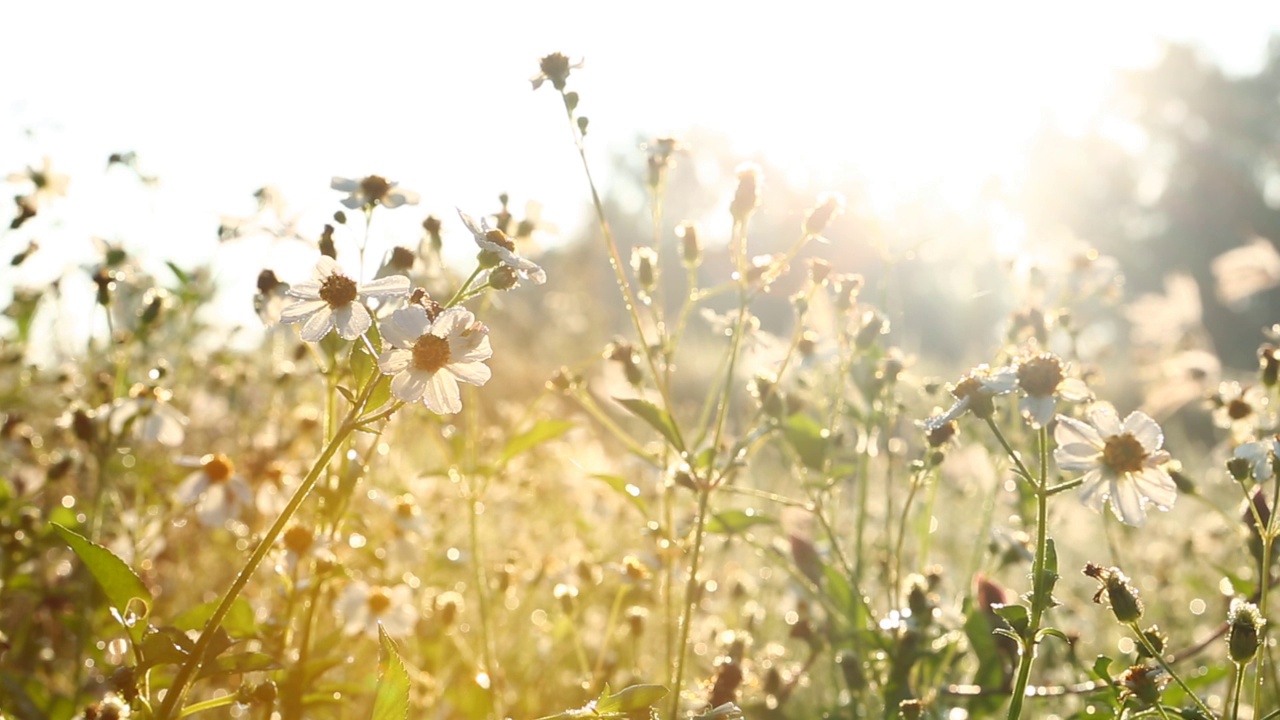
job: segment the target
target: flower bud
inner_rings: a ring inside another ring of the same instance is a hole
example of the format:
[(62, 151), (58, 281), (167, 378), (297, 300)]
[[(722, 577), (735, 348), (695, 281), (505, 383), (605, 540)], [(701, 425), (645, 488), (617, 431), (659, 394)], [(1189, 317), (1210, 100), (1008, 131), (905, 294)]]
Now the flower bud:
[(1246, 664), (1252, 660), (1259, 649), (1261, 632), (1266, 623), (1255, 604), (1237, 598), (1232, 601), (1227, 616), (1228, 628), (1227, 632), (1228, 654), (1232, 661), (1238, 664)]
[(676, 235), (681, 241), (681, 254), (682, 260), (686, 267), (695, 267), (700, 264), (702, 255), (698, 235), (698, 229), (696, 224), (686, 221), (676, 228)]
[(760, 203), (760, 197), (762, 182), (762, 172), (760, 167), (753, 163), (744, 163), (737, 168), (738, 186), (730, 206), (731, 215), (736, 223), (745, 223)]
[(1104, 568), (1091, 562), (1084, 567), (1084, 574), (1099, 581), (1103, 585), (1094, 596), (1094, 602), (1101, 605), (1101, 597), (1105, 594), (1113, 613), (1118, 621), (1125, 624), (1137, 622), (1143, 614), (1143, 605), (1138, 595), (1138, 591), (1131, 585), (1127, 576), (1117, 567)]

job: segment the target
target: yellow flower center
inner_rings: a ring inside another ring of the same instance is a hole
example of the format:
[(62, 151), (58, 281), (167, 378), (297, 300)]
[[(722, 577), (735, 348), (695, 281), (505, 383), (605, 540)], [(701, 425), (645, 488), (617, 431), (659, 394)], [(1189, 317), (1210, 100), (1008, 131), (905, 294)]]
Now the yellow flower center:
[(433, 373), (441, 369), (449, 362), (451, 355), (448, 340), (431, 334), (423, 334), (415, 343), (412, 349), (414, 367), (419, 370)]
[(218, 454), (207, 456), (203, 461), (202, 467), (206, 475), (211, 483), (223, 483), (230, 479), (233, 475), (235, 470), (234, 465), (230, 459), (224, 454), (218, 453)]
[(391, 188), (391, 183), (381, 176), (371, 175), (361, 180), (360, 185), (360, 190), (365, 199), (366, 203), (375, 203), (384, 199)]
[(486, 241), (502, 247), (509, 251), (514, 252), (516, 248), (513, 241), (500, 229), (491, 229), (485, 235)]
[(391, 604), (391, 599), (384, 590), (379, 589), (371, 591), (367, 599), (367, 605), (371, 613), (376, 616), (380, 616), (388, 610)]
[(1061, 362), (1057, 357), (1051, 354), (1045, 353), (1028, 359), (1018, 364), (1017, 372), (1019, 387), (1031, 397), (1045, 397), (1052, 396), (1064, 378)]
[(314, 535), (312, 531), (302, 526), (295, 525), (287, 529), (284, 534), (283, 541), (286, 548), (298, 555), (302, 555), (308, 551), (314, 543)]
[(1144, 463), (1147, 458), (1147, 451), (1137, 439), (1130, 432), (1106, 438), (1102, 456), (1102, 463), (1117, 475), (1121, 474), (1138, 472), (1144, 467)]
[(354, 281), (338, 273), (334, 273), (324, 280), (318, 294), (330, 307), (335, 309), (346, 306), (355, 300), (357, 296), (357, 287)]

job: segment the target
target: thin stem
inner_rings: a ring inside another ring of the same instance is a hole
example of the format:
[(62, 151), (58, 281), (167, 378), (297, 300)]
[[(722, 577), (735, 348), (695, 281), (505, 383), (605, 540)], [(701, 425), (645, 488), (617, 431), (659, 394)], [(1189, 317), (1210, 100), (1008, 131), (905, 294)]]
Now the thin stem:
[(685, 604), (680, 618), (678, 639), (675, 651), (676, 662), (672, 686), (669, 720), (678, 720), (685, 667), (690, 626), (699, 594), (699, 584), (698, 577), (702, 554), (702, 547), (711, 490), (711, 486), (708, 481), (699, 491), (697, 512), (695, 519), (694, 539), (689, 569), (689, 576), (686, 586)]
[[(1013, 687), (1008, 715), (1009, 720), (1016, 720), (1020, 717), (1037, 645), (1042, 616), (1049, 604), (1049, 590), (1046, 586), (1046, 558), (1048, 546), (1047, 525), (1047, 514), (1048, 498), (1046, 492), (1048, 456), (1048, 442), (1047, 429), (1041, 428), (1038, 434), (1040, 465), (1040, 481), (1032, 483), (1036, 492), (1037, 507), (1036, 548), (1033, 561), (1031, 611), (1029, 624), (1019, 644), (1020, 656), (1018, 673)], [(988, 417), (988, 424), (1012, 458), (1029, 480), (1030, 476), (1018, 455), (1012, 452), (998, 426)]]
[(291, 519), (325, 470), (333, 456), (356, 427), (355, 420), (363, 410), (379, 377), (376, 373), (370, 377), (357, 401), (352, 406), (343, 422), (338, 428), (279, 516), (261, 540), (207, 621), (189, 657), (181, 666), (156, 715), (157, 720), (167, 720), (174, 717), (202, 664), (219, 628), (232, 606)]
[(1161, 667), (1179, 686), (1189, 698), (1193, 701), (1206, 717), (1213, 718), (1214, 714), (1186, 684), (1165, 659), (1162, 652), (1158, 651), (1140, 628), (1136, 621), (1127, 624), (1149, 655), (1153, 657)]
[[(1234, 663), (1235, 677), (1233, 685), (1233, 699), (1230, 717), (1231, 720), (1237, 720), (1240, 703), (1240, 696), (1244, 693), (1245, 666), (1239, 663)], [(1255, 715), (1257, 706), (1255, 704)]]

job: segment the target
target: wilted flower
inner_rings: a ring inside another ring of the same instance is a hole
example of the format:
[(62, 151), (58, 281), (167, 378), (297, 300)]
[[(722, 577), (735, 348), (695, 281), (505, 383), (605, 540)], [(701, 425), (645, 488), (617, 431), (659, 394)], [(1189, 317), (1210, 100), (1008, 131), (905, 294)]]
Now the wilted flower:
[(490, 369), (482, 362), (492, 356), (487, 328), (476, 320), (471, 312), (458, 307), (446, 309), (432, 321), (423, 307), (412, 306), (395, 311), (382, 326), (384, 349), (379, 358), (379, 367), (383, 374), (392, 375), (391, 392), (396, 398), (409, 403), (421, 401), (436, 414), (451, 414), (461, 411), (458, 381), (480, 386), (490, 379)]
[(546, 274), (538, 265), (516, 253), (514, 242), (500, 229), (490, 227), (487, 220), (482, 219), (479, 224), (470, 216), (459, 209), (458, 213), (483, 253), (491, 253), (495, 259), (493, 265), (500, 263), (512, 269), (521, 277), (529, 280), (536, 284), (543, 284), (546, 280)]
[(378, 587), (359, 580), (350, 583), (336, 602), (336, 610), (344, 619), (344, 632), (349, 635), (363, 634), (376, 637), (379, 624), (392, 637), (408, 636), (413, 630), (418, 618), (418, 611), (413, 601), (412, 591), (407, 585), (398, 585), (391, 587)]
[(1084, 574), (1099, 581), (1101, 586), (1093, 598), (1094, 603), (1101, 604), (1103, 596), (1107, 597), (1107, 602), (1119, 622), (1124, 623), (1133, 623), (1140, 619), (1144, 610), (1143, 604), (1139, 597), (1137, 589), (1133, 587), (1127, 575), (1117, 567), (1105, 567), (1089, 562), (1083, 570)]
[(1063, 364), (1057, 356), (1050, 353), (1042, 353), (1019, 361), (1015, 367), (1019, 387), (1025, 394), (1019, 404), (1020, 413), (1036, 428), (1047, 426), (1054, 416), (1055, 400), (1060, 398), (1073, 402), (1084, 402), (1092, 399), (1092, 393), (1080, 379), (1066, 377)]
[(358, 284), (343, 273), (334, 259), (321, 255), (314, 269), (312, 279), (298, 283), (288, 290), (288, 294), (295, 301), (283, 308), (280, 319), (286, 324), (303, 323), (301, 338), (309, 342), (318, 342), (334, 328), (344, 340), (353, 340), (367, 331), (372, 326), (372, 319), (363, 301), (369, 298), (387, 299), (408, 294), (411, 285), (407, 277), (400, 275), (384, 277), (365, 284)]
[(130, 397), (117, 400), (110, 412), (109, 427), (112, 433), (118, 435), (122, 433), (126, 425), (130, 425), (135, 439), (146, 442), (156, 442), (169, 447), (180, 445), (185, 437), (187, 418), (169, 404), (172, 393), (162, 388), (136, 385), (130, 390)]
[(537, 90), (545, 82), (549, 80), (557, 91), (564, 91), (571, 70), (583, 67), (583, 61), (572, 64), (567, 56), (557, 52), (548, 55), (541, 58), (539, 64), (540, 72), (530, 79), (533, 89)]
[(199, 469), (189, 475), (176, 489), (176, 499), (181, 503), (189, 505), (195, 504), (200, 523), (209, 527), (220, 527), (229, 519), (238, 517), (241, 507), (253, 505), (253, 493), (245, 479), (237, 473), (234, 464), (226, 455), (219, 453), (206, 455), (199, 460)]
[(340, 202), (349, 209), (371, 208), (378, 204), (388, 208), (394, 208), (404, 205), (416, 205), (420, 199), (417, 193), (397, 187), (397, 183), (376, 175), (372, 175), (358, 180), (333, 176), (331, 183), (332, 189), (350, 194)]
[(1145, 520), (1147, 504), (1167, 511), (1176, 501), (1177, 489), (1173, 479), (1161, 466), (1169, 460), (1169, 454), (1162, 450), (1163, 434), (1158, 424), (1144, 413), (1135, 411), (1121, 422), (1111, 405), (1098, 403), (1089, 410), (1089, 424), (1059, 414), (1054, 435), (1057, 446), (1053, 457), (1062, 471), (1085, 471), (1081, 501), (1098, 512), (1109, 499), (1114, 515), (1124, 523), (1139, 527)]

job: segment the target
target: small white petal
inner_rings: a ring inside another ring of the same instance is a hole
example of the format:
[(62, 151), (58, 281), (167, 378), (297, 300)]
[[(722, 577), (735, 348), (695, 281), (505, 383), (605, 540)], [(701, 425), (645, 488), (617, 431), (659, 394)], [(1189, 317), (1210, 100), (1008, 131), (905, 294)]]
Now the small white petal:
[(386, 350), (380, 355), (378, 360), (380, 373), (387, 375), (393, 375), (408, 369), (412, 361), (412, 351), (404, 349), (392, 348)]
[(1058, 386), (1056, 393), (1059, 397), (1070, 402), (1088, 402), (1093, 400), (1094, 396), (1092, 392), (1084, 382), (1076, 378), (1065, 378)]
[(1131, 433), (1149, 454), (1160, 449), (1163, 443), (1163, 432), (1157, 423), (1143, 412), (1136, 411), (1129, 414), (1124, 420), (1123, 427), (1124, 432)]
[(345, 198), (340, 201), (343, 206), (349, 209), (355, 210), (364, 207), (365, 201), (361, 195), (352, 195)]
[(411, 288), (410, 280), (407, 276), (397, 274), (387, 276), (359, 286), (359, 293), (362, 297), (387, 298), (408, 294)]
[(1109, 485), (1105, 480), (1100, 469), (1095, 469), (1084, 474), (1080, 501), (1087, 507), (1095, 511), (1101, 511), (1104, 503), (1109, 494)]
[(336, 260), (326, 255), (320, 255), (313, 270), (313, 280), (319, 283), (322, 283), (334, 274), (345, 276)]
[(424, 402), (429, 409), (438, 414), (453, 414), (461, 411), (461, 403), (458, 384), (453, 375), (446, 369), (439, 370), (431, 377), (423, 397)]
[(1110, 501), (1113, 512), (1120, 521), (1126, 524), (1137, 527), (1145, 523), (1145, 511), (1142, 494), (1136, 483), (1124, 477), (1112, 479)]
[(306, 321), (300, 333), (301, 338), (308, 342), (319, 342), (333, 328), (333, 314), (327, 305), (313, 313)]
[(412, 347), (422, 335), (427, 333), (432, 324), (425, 309), (416, 305), (411, 305), (407, 307), (398, 309), (380, 325), (384, 346), (388, 344), (397, 348), (408, 349)]
[(484, 385), (491, 378), (491, 372), (490, 368), (482, 363), (478, 362), (463, 363), (451, 362), (448, 366), (448, 371), (452, 372), (459, 381), (478, 386)]
[(430, 375), (426, 373), (406, 369), (396, 374), (392, 379), (390, 388), (393, 395), (402, 401), (408, 403), (416, 402), (421, 399), (428, 388)]
[(351, 179), (335, 176), (331, 180), (331, 189), (343, 192), (353, 192), (360, 189), (360, 181), (355, 179)]
[(1105, 444), (1096, 429), (1085, 423), (1063, 415), (1057, 415), (1057, 424), (1054, 431), (1054, 440), (1059, 447), (1077, 444), (1088, 444), (1100, 450)]
[(1113, 407), (1107, 403), (1095, 403), (1089, 410), (1089, 420), (1100, 437), (1109, 437), (1123, 434), (1121, 422)]
[(1051, 396), (1034, 397), (1030, 396), (1023, 398), (1019, 403), (1021, 414), (1028, 419), (1034, 428), (1046, 427), (1053, 419), (1055, 407), (1055, 399)]
[(183, 504), (189, 504), (193, 502), (207, 489), (209, 482), (207, 474), (202, 470), (198, 470), (189, 474), (182, 482), (175, 491), (175, 500)]
[(298, 322), (327, 307), (327, 303), (322, 300), (316, 300), (298, 299), (283, 307), (281, 311), (281, 321), (287, 324), (292, 324)]
[(322, 286), (321, 282), (316, 280), (306, 280), (293, 284), (286, 292), (286, 296), (293, 298), (298, 298), (306, 300), (322, 301), (320, 297), (319, 292)]
[(358, 302), (353, 302), (334, 310), (334, 323), (340, 337), (348, 341), (356, 339), (368, 330), (372, 324), (372, 319), (366, 308)]
[(1148, 467), (1132, 475), (1133, 481), (1143, 496), (1161, 510), (1167, 510), (1173, 507), (1177, 497), (1177, 487), (1171, 476), (1160, 468)]

